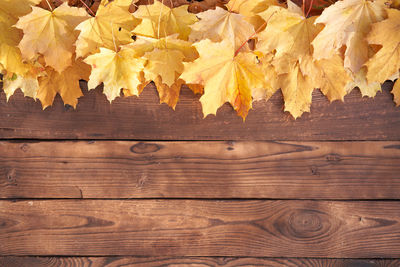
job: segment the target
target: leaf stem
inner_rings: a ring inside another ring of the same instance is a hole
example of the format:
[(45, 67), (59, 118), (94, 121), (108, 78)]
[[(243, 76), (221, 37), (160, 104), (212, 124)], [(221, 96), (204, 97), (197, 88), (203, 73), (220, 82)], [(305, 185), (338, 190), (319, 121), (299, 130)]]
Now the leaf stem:
[(257, 34), (263, 27), (267, 25), (267, 24), (271, 18), (277, 11), (274, 11), (266, 21), (259, 27), (258, 28), (246, 41), (242, 43), (240, 47), (236, 50), (234, 56), (238, 56), (237, 55), (241, 49), (245, 46), (245, 44)]
[(48, 0), (46, 0), (46, 2), (50, 9), (50, 11), (53, 11), (53, 9), (51, 5)]
[[(313, 1), (315, 0), (311, 0), (311, 1), (307, 14), (305, 15), (306, 19), (309, 15), (313, 5)], [(303, 12), (304, 14), (304, 11)]]
[(96, 15), (89, 7), (83, 0), (79, 0), (86, 8), (89, 12), (91, 15), (95, 17)]

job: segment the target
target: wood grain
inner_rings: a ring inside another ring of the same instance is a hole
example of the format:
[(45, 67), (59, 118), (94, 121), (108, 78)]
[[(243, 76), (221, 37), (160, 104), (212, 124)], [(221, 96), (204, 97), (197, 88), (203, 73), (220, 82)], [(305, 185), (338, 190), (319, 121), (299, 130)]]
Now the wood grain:
[(129, 141), (63, 142), (12, 142), (2, 141), (0, 145), (0, 198), (254, 198), (303, 199), (400, 199), (400, 142), (207, 142), (133, 142)]
[(235, 267), (239, 266), (246, 267), (262, 266), (277, 267), (370, 267), (398, 267), (400, 264), (400, 260), (368, 259), (321, 259), (315, 258), (311, 259), (299, 258), (237, 258), (197, 257), (120, 257), (0, 257), (0, 266), (13, 267), (91, 267), (128, 267), (174, 267), (181, 266), (204, 267)]
[(109, 256), (113, 255), (150, 256), (201, 256), (296, 257), (363, 258), (400, 258), (400, 202), (384, 201), (346, 201), (342, 202), (322, 201), (260, 201), (140, 200), (44, 200), (14, 201), (2, 200), (0, 204), (0, 255), (90, 255)]
[(165, 104), (160, 105), (156, 91), (153, 85), (148, 86), (140, 97), (118, 98), (110, 105), (99, 89), (88, 92), (84, 90), (85, 96), (80, 99), (77, 110), (64, 106), (58, 96), (52, 108), (42, 111), (40, 103), (24, 97), (19, 92), (6, 103), (4, 92), (0, 97), (0, 138), (57, 139), (91, 139), (180, 140), (296, 140), (300, 141), (347, 140), (377, 140), (396, 141), (400, 140), (400, 108), (396, 108), (390, 91), (392, 83), (383, 84), (383, 93), (378, 93), (374, 99), (362, 98), (358, 90), (354, 90), (345, 99), (344, 103), (336, 101), (331, 104), (320, 91), (315, 90), (310, 114), (306, 114), (295, 121), (289, 114), (283, 112), (283, 103), (280, 91), (268, 101), (256, 102), (245, 122), (226, 104), (219, 110), (216, 117), (211, 115), (204, 119), (198, 97), (193, 95), (188, 89), (184, 88), (175, 112)]

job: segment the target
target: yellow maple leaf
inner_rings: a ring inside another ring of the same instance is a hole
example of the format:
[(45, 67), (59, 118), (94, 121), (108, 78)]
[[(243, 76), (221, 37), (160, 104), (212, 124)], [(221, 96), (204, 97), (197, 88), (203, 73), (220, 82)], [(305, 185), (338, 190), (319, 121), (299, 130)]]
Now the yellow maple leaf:
[(313, 41), (314, 51), (314, 56), (316, 60), (329, 58), (338, 52), (344, 46), (346, 46), (344, 64), (345, 67), (350, 69), (354, 73), (358, 72), (363, 65), (369, 58), (368, 44), (366, 37), (373, 23), (383, 20), (387, 16), (385, 6), (380, 2), (375, 2), (368, 0), (346, 0), (336, 2), (335, 4), (325, 9), (321, 15), (315, 22), (325, 24), (324, 28)]
[(192, 32), (189, 37), (189, 41), (196, 42), (205, 39), (209, 39), (215, 42), (219, 42), (226, 39), (232, 43), (235, 48), (239, 48), (242, 44), (246, 42), (250, 36), (254, 33), (254, 27), (244, 19), (242, 15), (233, 13), (225, 10), (217, 6), (215, 10), (209, 10), (196, 14), (200, 19), (200, 21), (192, 25), (191, 24)]
[(133, 0), (116, 0), (114, 1), (102, 0), (96, 14), (96, 16), (84, 21), (75, 28), (81, 32), (76, 42), (76, 51), (77, 57), (83, 57), (91, 53), (96, 53), (101, 46), (109, 49), (113, 49), (122, 45), (131, 43), (133, 41), (131, 32), (139, 22), (132, 15), (129, 11), (129, 7)]
[(280, 85), (284, 99), (285, 103), (285, 108), (284, 110), (289, 112), (295, 119), (301, 116), (305, 112), (310, 112), (310, 107), (312, 99), (312, 94), (314, 87), (312, 80), (307, 76), (303, 75), (297, 62), (288, 73), (279, 75), (279, 79)]
[(237, 13), (243, 15), (247, 21), (253, 25), (256, 29), (261, 28), (265, 21), (257, 15), (272, 6), (280, 6), (281, 4), (276, 0), (230, 0), (226, 5), (229, 11)]
[(256, 55), (251, 52), (240, 52), (236, 55), (236, 51), (234, 45), (228, 40), (224, 40), (218, 43), (213, 42), (207, 39), (194, 44), (200, 56), (194, 62), (184, 63), (185, 69), (180, 78), (188, 83), (204, 85), (204, 94), (200, 99), (203, 109), (204, 116), (211, 114), (216, 114), (217, 109), (222, 106), (225, 102), (229, 102), (237, 112), (244, 119), (252, 105), (252, 99), (251, 94), (252, 88), (256, 88), (263, 87), (265, 83), (263, 70), (259, 67)]
[(138, 9), (132, 14), (137, 18), (142, 20), (140, 24), (135, 28), (133, 32), (138, 35), (156, 38), (160, 38), (177, 33), (180, 39), (187, 40), (191, 30), (189, 26), (198, 20), (195, 15), (188, 12), (188, 5), (183, 5), (172, 9), (158, 1), (154, 1), (154, 4), (150, 5), (140, 5)]
[(261, 63), (261, 68), (264, 73), (265, 84), (261, 87), (256, 88), (252, 88), (252, 93), (253, 101), (265, 100), (267, 101), (280, 87), (278, 76), (274, 66), (272, 64), (274, 57), (273, 53), (264, 54), (260, 53), (261, 54), (257, 55), (260, 65)]
[(166, 37), (158, 39), (138, 36), (136, 42), (130, 45), (133, 48), (139, 53), (136, 55), (142, 57), (147, 60), (144, 68), (145, 79), (149, 81), (154, 81), (156, 85), (160, 98), (161, 103), (166, 103), (174, 109), (179, 97), (182, 82), (178, 79), (184, 69), (183, 62), (188, 62), (192, 61), (198, 57), (198, 53), (191, 43), (183, 40), (177, 39), (177, 34)]
[(238, 13), (243, 15), (247, 17), (250, 17), (264, 11), (269, 7), (274, 5), (278, 6), (280, 5), (278, 1), (276, 0), (230, 0), (226, 5), (230, 11)]
[[(292, 85), (285, 85), (285, 82), (293, 82), (298, 79), (300, 83), (309, 85), (304, 87), (304, 94), (298, 93), (299, 95), (310, 96), (311, 88), (311, 83), (316, 87), (320, 88), (330, 101), (341, 99), (342, 101), (347, 92), (345, 88), (350, 79), (345, 70), (341, 57), (336, 54), (327, 59), (315, 61), (312, 56), (313, 52), (311, 43), (321, 30), (322, 26), (314, 24), (316, 17), (305, 18), (298, 7), (293, 5), (288, 9), (277, 7), (270, 8), (261, 15), (268, 18), (268, 24), (264, 31), (259, 33), (259, 42), (256, 46), (256, 49), (264, 53), (269, 53), (276, 52), (271, 62), (275, 68), (279, 79), (282, 86), (286, 86), (291, 93), (297, 90), (302, 90), (301, 87), (297, 88)], [(291, 101), (289, 110), (294, 117), (300, 116), (302, 112), (308, 111), (310, 102), (303, 97), (303, 101)], [(295, 67), (298, 63), (299, 70)], [(300, 105), (297, 107), (293, 106), (296, 104)], [(285, 99), (285, 108), (286, 106), (286, 98)]]
[(187, 62), (192, 61), (198, 57), (198, 53), (191, 43), (183, 40), (177, 39), (177, 35), (167, 36), (167, 37), (158, 39), (154, 38), (139, 37), (138, 36), (136, 42), (129, 46), (133, 48), (139, 53), (137, 56), (141, 56), (147, 60), (144, 71), (146, 79), (155, 81), (157, 76), (161, 77), (163, 83), (170, 86), (177, 81), (176, 75), (179, 77), (183, 70), (183, 61)]
[(27, 60), (31, 60), (37, 58), (40, 54), (43, 55), (47, 66), (53, 67), (56, 71), (61, 72), (72, 64), (72, 56), (75, 50), (73, 45), (76, 41), (77, 33), (73, 30), (79, 23), (88, 18), (86, 11), (82, 8), (70, 7), (65, 3), (52, 11), (50, 11), (34, 6), (32, 12), (25, 16), (20, 18), (15, 27), (23, 30), (24, 35), (19, 45), (23, 58)]
[(382, 83), (391, 76), (396, 73), (397, 73), (400, 67), (400, 11), (395, 9), (388, 9), (388, 19), (380, 22), (373, 25), (372, 29), (368, 37), (368, 43), (380, 45), (383, 47), (366, 63), (368, 69), (367, 76), (367, 80), (370, 82), (378, 82)]
[(14, 94), (17, 89), (20, 89), (23, 93), (25, 97), (29, 97), (37, 99), (36, 98), (37, 92), (39, 88), (38, 78), (37, 77), (37, 73), (35, 76), (34, 74), (21, 76), (22, 75), (12, 74), (10, 78), (9, 76), (11, 73), (7, 74), (9, 75), (4, 75), (3, 78), (3, 89), (6, 95), (7, 101), (8, 101), (13, 94)]
[(328, 59), (322, 59), (315, 62), (315, 71), (313, 75), (311, 75), (315, 87), (320, 88), (323, 94), (327, 96), (328, 100), (332, 101), (339, 100), (344, 101), (344, 96), (348, 93), (346, 89), (346, 85), (351, 81), (351, 78), (346, 71), (343, 66), (343, 59), (339, 55), (335, 55)]
[(75, 61), (73, 61), (71, 66), (67, 67), (64, 71), (60, 73), (49, 67), (46, 68), (46, 74), (40, 77), (39, 78), (39, 89), (37, 93), (37, 98), (41, 101), (43, 109), (49, 106), (51, 106), (57, 93), (59, 93), (64, 103), (74, 107), (75, 109), (78, 102), (79, 97), (83, 96), (82, 92), (79, 85), (79, 81), (82, 79), (86, 80), (89, 78), (90, 68), (87, 64), (83, 63), (80, 59)]
[(16, 47), (22, 38), (22, 31), (12, 26), (18, 21), (18, 18), (32, 12), (31, 6), (38, 4), (41, 0), (2, 0), (0, 3), (0, 64), (9, 72), (19, 75), (23, 75), (30, 69), (23, 62), (19, 48)]
[(9, 26), (11, 27), (13, 25), (17, 22), (19, 17), (23, 16), (31, 12), (32, 11), (31, 6), (38, 4), (42, 0), (3, 0), (1, 1), (0, 2), (0, 23), (4, 23)]
[(367, 68), (365, 66), (359, 70), (356, 74), (354, 74), (350, 72), (349, 75), (352, 76), (352, 80), (346, 85), (346, 90), (348, 93), (356, 87), (358, 87), (363, 97), (365, 96), (370, 97), (375, 97), (376, 93), (380, 91), (381, 91), (381, 84), (378, 82), (374, 82), (368, 83), (367, 80), (366, 76), (367, 72)]
[(159, 76), (154, 81), (159, 95), (160, 101), (160, 103), (165, 103), (173, 109), (175, 110), (175, 108), (177, 104), (179, 98), (182, 85), (185, 83), (182, 79), (177, 79), (172, 85), (168, 86), (161, 81), (161, 77)]
[(400, 79), (398, 79), (395, 83), (393, 88), (391, 92), (394, 96), (394, 101), (396, 104), (396, 106), (400, 106)]
[(145, 60), (137, 57), (137, 52), (129, 46), (123, 46), (120, 51), (116, 52), (106, 48), (100, 48), (100, 52), (89, 56), (84, 61), (91, 65), (92, 69), (88, 84), (89, 89), (93, 89), (102, 83), (105, 85), (103, 91), (107, 98), (110, 102), (120, 95), (121, 89), (129, 90), (131, 95), (139, 96), (139, 87), (142, 83), (140, 78), (140, 74), (143, 70)]
[(20, 37), (19, 30), (15, 28), (11, 29), (7, 29), (6, 25), (4, 23), (0, 23), (0, 64), (9, 72), (15, 73), (18, 75), (23, 75), (28, 71), (29, 67), (23, 62), (21, 52), (17, 45), (21, 39)]
[(312, 51), (311, 43), (320, 31), (322, 27), (314, 24), (316, 17), (306, 18), (295, 10), (294, 11), (279, 7), (274, 7), (261, 14), (268, 22), (267, 26), (263, 31), (258, 34), (259, 41), (256, 46), (256, 49), (264, 53), (270, 53), (276, 50), (273, 63), (279, 74), (285, 73), (299, 60), (303, 75), (310, 75), (308, 70), (310, 64), (313, 64)]

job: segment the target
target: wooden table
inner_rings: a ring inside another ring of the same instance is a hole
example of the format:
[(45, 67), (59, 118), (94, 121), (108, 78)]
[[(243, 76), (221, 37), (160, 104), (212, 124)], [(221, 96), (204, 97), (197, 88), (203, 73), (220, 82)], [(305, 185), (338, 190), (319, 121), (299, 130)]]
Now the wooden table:
[(216, 115), (203, 118), (197, 96), (184, 88), (175, 112), (160, 103), (153, 85), (147, 87), (141, 97), (118, 98), (110, 106), (99, 88), (85, 93), (76, 110), (64, 106), (58, 96), (52, 108), (42, 111), (40, 103), (23, 97), (19, 92), (7, 103), (3, 92), (0, 101), (0, 241), (0, 266), (275, 266), (400, 266), (400, 143), (400, 108), (395, 107), (390, 93), (391, 83), (387, 83), (374, 99), (361, 98), (357, 89), (345, 97), (345, 102), (329, 102), (317, 89), (314, 93), (311, 111), (296, 121), (283, 111), (282, 95), (278, 93), (268, 102), (257, 102), (244, 123), (227, 104)]

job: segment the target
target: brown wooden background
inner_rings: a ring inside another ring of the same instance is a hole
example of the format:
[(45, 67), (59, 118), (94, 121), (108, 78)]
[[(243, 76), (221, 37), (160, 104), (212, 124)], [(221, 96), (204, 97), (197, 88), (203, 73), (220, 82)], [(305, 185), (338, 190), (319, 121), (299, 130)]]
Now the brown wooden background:
[(386, 83), (375, 99), (362, 98), (357, 90), (345, 97), (345, 102), (329, 102), (319, 91), (315, 91), (310, 113), (295, 121), (283, 111), (282, 97), (279, 92), (268, 102), (257, 102), (244, 124), (227, 104), (215, 115), (203, 119), (198, 98), (185, 88), (175, 112), (159, 103), (155, 89), (150, 85), (140, 98), (119, 98), (109, 105), (99, 89), (86, 92), (76, 110), (64, 106), (58, 97), (52, 107), (42, 111), (40, 103), (23, 97), (20, 92), (7, 103), (3, 92), (0, 101), (0, 266), (261, 266), (400, 266), (400, 108), (395, 108), (390, 91), (392, 83)]

